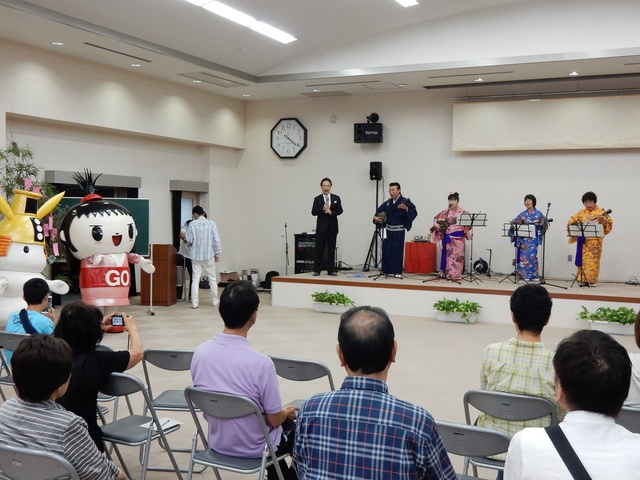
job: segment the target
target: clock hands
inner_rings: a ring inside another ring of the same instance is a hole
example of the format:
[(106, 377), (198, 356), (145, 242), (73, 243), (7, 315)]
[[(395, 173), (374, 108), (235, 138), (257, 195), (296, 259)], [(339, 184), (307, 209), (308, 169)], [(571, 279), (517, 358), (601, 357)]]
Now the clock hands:
[(293, 144), (298, 147), (300, 147), (300, 145), (291, 139), (288, 135), (284, 134), (284, 137), (288, 140)]

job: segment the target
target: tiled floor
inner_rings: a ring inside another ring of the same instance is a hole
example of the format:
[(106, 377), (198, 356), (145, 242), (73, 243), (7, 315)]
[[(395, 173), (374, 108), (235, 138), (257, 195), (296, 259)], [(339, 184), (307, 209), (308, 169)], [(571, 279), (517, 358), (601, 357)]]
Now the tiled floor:
[[(393, 317), (398, 345), (397, 361), (391, 368), (388, 381), (390, 393), (424, 407), (439, 419), (463, 422), (462, 396), (465, 390), (479, 387), (480, 357), (486, 344), (504, 340), (513, 335), (513, 328), (508, 325), (481, 323), (471, 325), (441, 323), (429, 318), (409, 317)], [(338, 321), (338, 315), (318, 313), (305, 309), (271, 307), (269, 294), (262, 293), (258, 320), (248, 339), (254, 348), (266, 354), (307, 358), (322, 361), (330, 367), (337, 387), (345, 375), (339, 364), (335, 351)], [(135, 316), (145, 347), (170, 348), (193, 348), (222, 329), (222, 321), (216, 309), (201, 302), (200, 308), (193, 310), (187, 301), (168, 307), (153, 307), (154, 315), (150, 315), (149, 307), (133, 305), (123, 310)], [(326, 390), (326, 379), (307, 383), (281, 382), (281, 391), (284, 402)], [(188, 372), (166, 373), (156, 371), (152, 373), (156, 391), (168, 388), (182, 388), (190, 383)], [(181, 429), (168, 438), (173, 446), (188, 447), (195, 429), (188, 415), (161, 413), (161, 417), (170, 416), (185, 422)], [(551, 349), (572, 330), (548, 327), (543, 333), (543, 341)], [(140, 469), (137, 463), (137, 449), (124, 447), (125, 457), (134, 475), (139, 478)], [(126, 349), (127, 334), (112, 334), (105, 337), (104, 342), (116, 349)], [(160, 480), (177, 478), (173, 473), (151, 472), (147, 475), (150, 480)], [(166, 455), (155, 445), (153, 461), (168, 464)], [(617, 336), (617, 340), (632, 351), (637, 351), (632, 338)], [(138, 365), (129, 372), (143, 379), (142, 365)], [(223, 472), (222, 479), (253, 478)], [(210, 470), (193, 478), (211, 479), (215, 477)], [(177, 460), (186, 467), (188, 458), (183, 454)], [(201, 297), (203, 301), (209, 293), (202, 290)], [(454, 464), (459, 467), (462, 463), (454, 457)], [(491, 472), (486, 478), (495, 478)]]

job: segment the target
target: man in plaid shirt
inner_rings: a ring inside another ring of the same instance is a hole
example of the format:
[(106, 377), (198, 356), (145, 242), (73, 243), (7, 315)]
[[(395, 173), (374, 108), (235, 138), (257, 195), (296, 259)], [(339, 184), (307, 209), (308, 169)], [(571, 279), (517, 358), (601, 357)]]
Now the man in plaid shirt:
[[(541, 341), (542, 330), (548, 323), (551, 314), (552, 302), (546, 289), (540, 285), (529, 284), (518, 287), (513, 293), (510, 300), (511, 315), (516, 331), (516, 336), (504, 342), (491, 344), (486, 347), (482, 360), (481, 388), (487, 390), (542, 397), (546, 398), (557, 405), (555, 390), (555, 372), (553, 366), (553, 354)], [(481, 414), (476, 422), (478, 426), (499, 430), (511, 436), (526, 427), (543, 427), (549, 425), (549, 418), (543, 418), (526, 421), (508, 421)], [(491, 457), (504, 461), (507, 454), (501, 454)]]
[(299, 412), (294, 445), (293, 464), (300, 480), (323, 480), (327, 479), (354, 480), (387, 480), (436, 479), (453, 480), (457, 478), (432, 417), (425, 409), (391, 396), (385, 383), (390, 366), (394, 362), (397, 349), (393, 326), (384, 310), (374, 307), (354, 307), (342, 315), (339, 328), (337, 354), (348, 375), (339, 390), (314, 396), (307, 400)]

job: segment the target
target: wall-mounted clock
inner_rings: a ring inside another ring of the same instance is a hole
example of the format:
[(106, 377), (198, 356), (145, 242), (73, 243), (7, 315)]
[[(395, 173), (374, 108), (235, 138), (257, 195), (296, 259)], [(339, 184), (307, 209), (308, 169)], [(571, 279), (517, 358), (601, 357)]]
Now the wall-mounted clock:
[(281, 158), (296, 158), (307, 148), (307, 130), (297, 118), (283, 118), (278, 121), (271, 131), (271, 147), (276, 154)]

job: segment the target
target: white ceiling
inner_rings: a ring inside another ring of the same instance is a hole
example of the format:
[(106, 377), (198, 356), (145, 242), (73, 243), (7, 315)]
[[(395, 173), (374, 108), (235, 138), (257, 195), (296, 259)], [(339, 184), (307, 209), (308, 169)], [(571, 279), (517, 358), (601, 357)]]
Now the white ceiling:
[[(562, 91), (567, 83), (567, 72), (578, 69), (594, 80), (581, 80), (581, 89), (609, 87), (618, 89), (635, 88), (640, 70), (640, 49), (600, 50), (564, 52), (544, 49), (545, 54), (496, 57), (482, 60), (461, 57), (459, 51), (448, 58), (442, 47), (429, 52), (430, 45), (410, 44), (415, 35), (431, 35), (435, 38), (446, 38), (447, 33), (437, 31), (455, 23), (454, 19), (494, 18), (499, 15), (518, 14), (518, 8), (536, 9), (548, 6), (548, 0), (418, 0), (420, 5), (404, 8), (392, 0), (226, 0), (227, 4), (293, 35), (297, 41), (284, 45), (181, 0), (0, 0), (0, 38), (93, 62), (236, 98), (251, 100), (373, 93), (384, 91), (420, 90), (424, 87), (468, 85), (451, 90), (463, 94), (471, 89), (488, 94), (521, 91), (521, 82), (544, 79), (535, 83), (537, 91)], [(473, 79), (480, 75), (488, 81), (479, 90)], [(576, 4), (580, 0), (555, 0), (556, 4)], [(64, 42), (62, 47), (51, 46), (52, 40)], [(205, 79), (204, 83), (194, 84), (191, 77)], [(596, 78), (604, 75), (620, 75), (603, 80)], [(135, 62), (143, 65), (137, 68), (130, 67)], [(499, 48), (510, 52), (508, 45)]]

